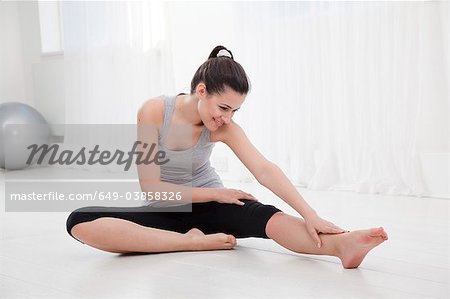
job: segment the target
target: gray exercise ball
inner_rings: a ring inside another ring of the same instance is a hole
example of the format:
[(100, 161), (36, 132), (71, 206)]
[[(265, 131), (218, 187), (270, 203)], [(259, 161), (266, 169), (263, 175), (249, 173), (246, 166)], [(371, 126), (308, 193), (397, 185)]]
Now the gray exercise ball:
[(50, 133), (50, 128), (44, 117), (34, 108), (25, 104), (17, 102), (7, 102), (0, 105), (0, 167), (9, 170), (15, 170), (22, 169), (32, 164), (27, 164), (31, 151), (27, 147), (33, 144), (37, 144), (39, 146), (43, 144), (48, 144)]

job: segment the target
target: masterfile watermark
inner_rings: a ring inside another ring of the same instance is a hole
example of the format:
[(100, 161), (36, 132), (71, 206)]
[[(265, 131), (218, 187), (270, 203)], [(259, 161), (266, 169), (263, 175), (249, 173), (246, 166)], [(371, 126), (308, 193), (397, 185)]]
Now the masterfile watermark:
[(34, 192), (28, 193), (10, 193), (8, 199), (12, 201), (97, 201), (115, 201), (123, 199), (129, 201), (181, 201), (183, 200), (181, 192), (158, 192), (160, 191), (152, 192), (126, 192), (122, 194), (116, 191), (112, 192), (108, 191), (96, 191), (93, 193), (68, 193), (68, 194), (50, 191), (51, 192), (41, 193)]
[[(7, 125), (5, 137), (0, 142), (6, 162), (10, 159), (14, 161), (21, 161), (28, 166), (18, 170), (5, 170), (5, 212), (69, 212), (81, 207), (90, 206), (127, 207), (129, 211), (144, 206), (162, 208), (169, 212), (191, 211), (192, 195), (192, 130), (190, 126), (177, 125), (171, 126), (175, 137), (166, 136), (165, 141), (160, 138), (158, 128), (153, 125), (118, 124), (108, 125), (84, 125), (71, 124), (67, 125), (51, 125), (52, 137), (45, 143), (27, 142), (27, 137), (40, 130), (37, 126), (17, 125)], [(23, 132), (27, 132), (18, 143), (18, 139)], [(177, 184), (171, 183), (175, 174)]]
[[(32, 150), (26, 162), (29, 166), (36, 157), (35, 156), (40, 153), (37, 160), (36, 164), (41, 165), (44, 161), (45, 157), (50, 153), (50, 156), (47, 163), (50, 165), (60, 164), (58, 165), (69, 165), (73, 164), (82, 165), (87, 164), (92, 165), (97, 164), (104, 165), (108, 165), (115, 162), (119, 165), (125, 164), (124, 168), (125, 172), (129, 170), (134, 161), (133, 157), (136, 156), (135, 164), (140, 165), (142, 164), (147, 165), (154, 163), (157, 165), (163, 165), (170, 161), (170, 160), (166, 158), (166, 153), (161, 150), (154, 152), (157, 145), (154, 143), (150, 145), (144, 142), (136, 141), (129, 152), (125, 152), (117, 149), (113, 154), (109, 150), (99, 151), (100, 145), (95, 145), (93, 150), (88, 150), (89, 158), (86, 157), (86, 147), (82, 147), (76, 154), (71, 150), (64, 150), (59, 152), (60, 146), (56, 144), (51, 145), (45, 144), (41, 145), (33, 144), (26, 148)], [(143, 149), (149, 148), (146, 153), (142, 151), (137, 151), (138, 145), (141, 145)], [(143, 158), (144, 154), (145, 153), (145, 158)]]

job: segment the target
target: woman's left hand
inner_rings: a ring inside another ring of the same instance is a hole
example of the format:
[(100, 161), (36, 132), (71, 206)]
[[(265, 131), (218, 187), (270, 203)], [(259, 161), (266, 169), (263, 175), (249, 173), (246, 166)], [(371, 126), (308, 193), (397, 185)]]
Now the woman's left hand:
[(332, 223), (321, 218), (315, 213), (304, 216), (307, 229), (308, 232), (319, 248), (322, 246), (322, 242), (319, 237), (319, 233), (328, 234), (338, 234), (348, 232), (348, 231), (341, 228)]

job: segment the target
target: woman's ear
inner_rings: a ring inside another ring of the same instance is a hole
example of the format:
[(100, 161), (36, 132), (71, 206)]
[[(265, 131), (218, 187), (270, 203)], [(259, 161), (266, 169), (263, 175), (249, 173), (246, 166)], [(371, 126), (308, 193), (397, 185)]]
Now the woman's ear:
[(197, 85), (196, 90), (196, 92), (198, 96), (202, 98), (205, 97), (206, 97), (207, 93), (206, 86), (203, 82), (201, 82)]

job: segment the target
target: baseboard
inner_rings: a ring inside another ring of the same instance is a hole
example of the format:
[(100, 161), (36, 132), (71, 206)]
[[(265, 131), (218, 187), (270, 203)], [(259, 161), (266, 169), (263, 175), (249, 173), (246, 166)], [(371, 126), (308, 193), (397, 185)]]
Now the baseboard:
[(429, 192), (427, 197), (432, 197), (450, 199), (450, 192), (449, 188), (450, 182), (450, 153), (421, 153), (421, 159), (423, 178), (425, 182), (427, 188)]

